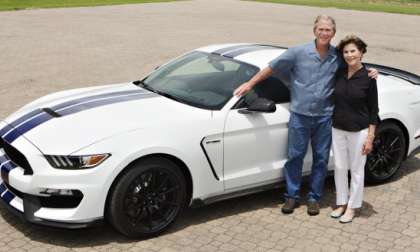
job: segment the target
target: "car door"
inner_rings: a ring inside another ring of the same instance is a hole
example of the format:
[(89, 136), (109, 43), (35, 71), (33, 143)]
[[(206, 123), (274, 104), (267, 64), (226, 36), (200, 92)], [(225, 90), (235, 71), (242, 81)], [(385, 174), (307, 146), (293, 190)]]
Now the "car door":
[[(288, 109), (290, 99), (289, 90), (285, 84), (276, 77), (271, 77), (262, 83), (260, 83), (241, 100), (239, 105), (229, 111), (226, 118), (224, 133), (224, 172), (225, 190), (233, 191), (270, 183), (278, 181), (282, 174), (282, 169), (287, 159), (287, 140), (288, 122), (290, 114)], [(238, 112), (247, 106), (258, 97), (262, 97), (267, 98), (276, 102), (276, 111), (273, 113), (265, 113), (255, 112), (248, 114)]]

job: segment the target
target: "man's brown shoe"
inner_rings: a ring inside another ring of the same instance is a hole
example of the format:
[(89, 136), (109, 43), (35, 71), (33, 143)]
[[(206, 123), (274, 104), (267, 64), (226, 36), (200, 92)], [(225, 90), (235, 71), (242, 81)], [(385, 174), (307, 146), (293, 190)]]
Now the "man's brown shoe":
[(307, 213), (312, 216), (318, 215), (320, 211), (320, 207), (318, 202), (312, 200), (307, 202)]
[(286, 214), (290, 214), (293, 213), (294, 209), (298, 207), (299, 206), (299, 202), (295, 199), (291, 198), (287, 198), (285, 202), (285, 203), (281, 209), (282, 213)]

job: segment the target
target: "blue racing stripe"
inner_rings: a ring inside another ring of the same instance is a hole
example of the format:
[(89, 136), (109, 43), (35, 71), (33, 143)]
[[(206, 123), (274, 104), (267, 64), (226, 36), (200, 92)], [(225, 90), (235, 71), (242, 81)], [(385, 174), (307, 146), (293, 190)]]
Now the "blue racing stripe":
[(7, 188), (6, 187), (2, 182), (0, 185), (0, 197), (2, 193), (3, 195), (4, 190), (5, 192)]
[(3, 171), (7, 174), (12, 170), (17, 167), (17, 165), (11, 161), (10, 162), (3, 164), (1, 168), (2, 170)]
[(5, 202), (9, 204), (15, 197), (15, 195), (9, 191), (6, 191), (2, 197)]
[(7, 124), (8, 125), (6, 125), (2, 128), (0, 130), (0, 137), (7, 133), (9, 131), (13, 129), (13, 127), (11, 127), (11, 126)]
[(237, 45), (225, 47), (212, 52), (213, 54), (217, 54), (220, 55), (230, 51), (246, 47), (252, 46), (254, 44), (244, 44), (242, 45)]
[(238, 49), (239, 50), (234, 50), (225, 54), (223, 54), (223, 56), (233, 58), (243, 54), (252, 52), (256, 51), (261, 50), (275, 49), (275, 47), (260, 45), (254, 45), (252, 46), (246, 47)]
[(157, 96), (153, 93), (148, 93), (150, 94), (141, 94), (126, 96), (112, 98), (110, 99), (98, 100), (82, 104), (78, 106), (71, 107), (57, 112), (62, 116), (64, 116), (72, 114), (86, 110), (94, 108), (111, 104), (133, 100), (138, 100), (136, 99), (143, 98), (152, 97)]
[(66, 107), (72, 106), (76, 104), (98, 99), (111, 97), (116, 96), (132, 94), (142, 94), (146, 93), (144, 89), (140, 89), (138, 90), (132, 90), (116, 92), (109, 93), (103, 94), (87, 97), (81, 98), (74, 100), (62, 103), (51, 107), (52, 110), (54, 111), (62, 109)]
[[(115, 92), (107, 93), (96, 95), (84, 97), (62, 103), (56, 105), (51, 108), (53, 110), (61, 109), (70, 106), (74, 105), (91, 100), (109, 97), (134, 93), (145, 93), (145, 90), (140, 89), (138, 90), (130, 90)], [(11, 123), (9, 124), (15, 127), (16, 127), (22, 123), (35, 116), (44, 112), (40, 109), (36, 109), (36, 110), (30, 112), (17, 119)], [(12, 126), (6, 125), (4, 128), (0, 129), (0, 136), (2, 136), (14, 128), (10, 127)]]
[[(144, 98), (158, 96), (154, 93), (138, 92), (132, 92), (132, 94), (121, 95), (116, 97), (109, 97), (108, 99), (96, 100), (89, 102), (82, 103), (72, 106), (68, 106), (64, 107), (61, 111), (59, 110), (54, 111), (62, 116), (73, 114), (78, 112), (94, 108), (111, 104)], [(11, 143), (19, 137), (27, 132), (40, 125), (54, 118), (54, 117), (48, 114), (43, 112), (43, 113), (26, 122), (4, 136), (4, 140)]]
[(5, 162), (9, 160), (5, 155), (4, 156), (0, 156), (0, 165)]
[(16, 128), (15, 129), (4, 136), (3, 139), (9, 143), (11, 143), (19, 137), (37, 126), (53, 118), (52, 116), (44, 112), (43, 113)]
[[(16, 126), (25, 121), (38, 114), (42, 112), (42, 110), (41, 109), (37, 109), (35, 110), (30, 112), (17, 119), (12, 123), (9, 125)], [(7, 131), (3, 133), (1, 130), (0, 135), (3, 136), (6, 132), (7, 134)], [(10, 129), (14, 129), (10, 126), (8, 126), (10, 132)]]

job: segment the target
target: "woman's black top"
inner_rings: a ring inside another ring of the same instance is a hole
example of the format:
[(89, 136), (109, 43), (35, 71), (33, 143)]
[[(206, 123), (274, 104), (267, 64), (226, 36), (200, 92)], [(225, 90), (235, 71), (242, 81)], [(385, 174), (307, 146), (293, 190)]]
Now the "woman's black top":
[(369, 77), (368, 72), (365, 67), (362, 67), (348, 79), (347, 75), (349, 69), (345, 68), (338, 70), (337, 74), (334, 94), (335, 106), (333, 114), (333, 127), (347, 131), (359, 131), (366, 128), (371, 124), (378, 124), (378, 98), (376, 80)]

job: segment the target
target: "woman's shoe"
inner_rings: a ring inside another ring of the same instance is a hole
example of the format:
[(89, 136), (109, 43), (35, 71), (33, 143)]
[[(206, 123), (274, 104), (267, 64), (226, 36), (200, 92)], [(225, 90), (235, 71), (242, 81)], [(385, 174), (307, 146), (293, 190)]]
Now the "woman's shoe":
[(353, 211), (350, 213), (349, 214), (346, 210), (346, 213), (340, 217), (340, 218), (339, 222), (345, 224), (345, 223), (349, 223), (352, 222), (352, 221), (355, 216), (355, 212)]
[(340, 207), (339, 207), (334, 210), (330, 213), (330, 216), (333, 218), (337, 218), (341, 217), (344, 213), (346, 209), (347, 208), (342, 206)]

